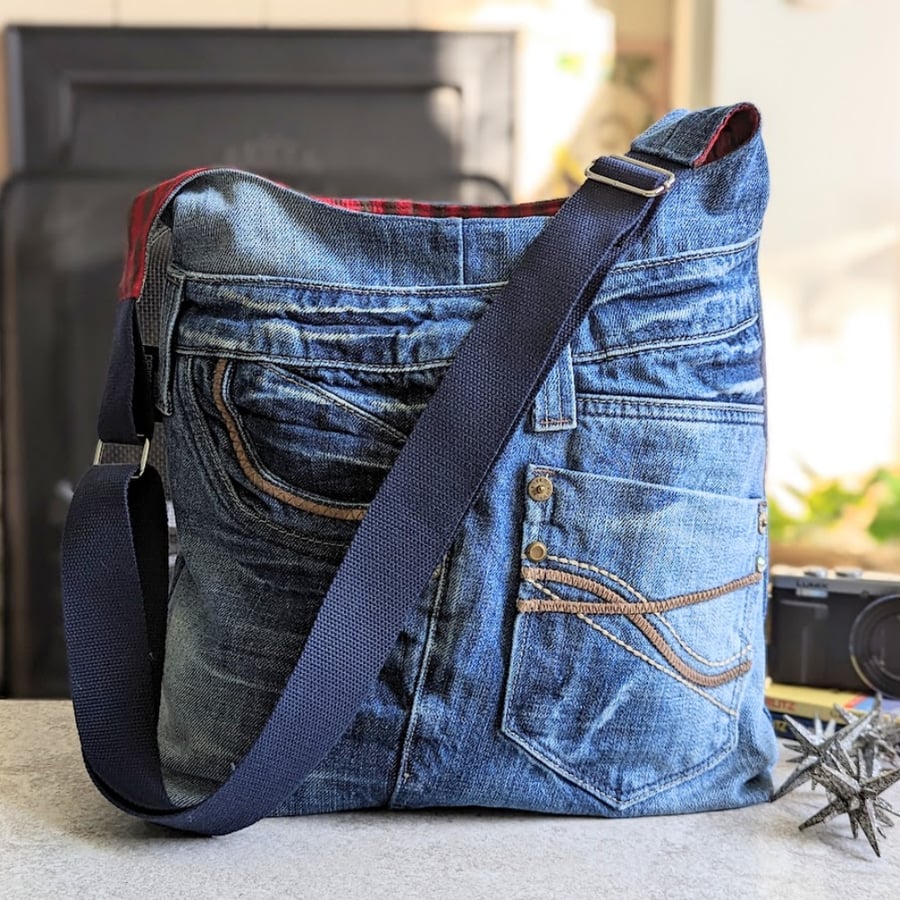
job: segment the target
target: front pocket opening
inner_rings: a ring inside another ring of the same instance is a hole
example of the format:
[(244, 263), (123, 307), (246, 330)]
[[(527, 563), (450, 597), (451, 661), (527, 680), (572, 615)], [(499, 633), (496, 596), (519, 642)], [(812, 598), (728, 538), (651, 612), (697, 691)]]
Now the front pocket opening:
[(224, 395), (224, 380), (228, 365), (228, 359), (219, 359), (216, 364), (213, 375), (212, 395), (214, 403), (224, 423), (229, 439), (242, 472), (255, 488), (285, 504), (315, 515), (350, 521), (359, 521), (364, 517), (367, 510), (366, 506), (352, 506), (322, 503), (287, 490), (271, 481), (254, 466)]

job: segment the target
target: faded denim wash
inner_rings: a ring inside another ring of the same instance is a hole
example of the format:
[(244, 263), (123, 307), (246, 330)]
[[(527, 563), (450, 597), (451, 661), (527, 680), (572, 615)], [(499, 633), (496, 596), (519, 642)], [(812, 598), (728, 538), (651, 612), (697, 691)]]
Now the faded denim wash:
[[(721, 125), (723, 110), (666, 116), (633, 144), (640, 157), (673, 170), (677, 181), (653, 220), (613, 272), (517, 431), (397, 642), (372, 694), (339, 744), (278, 812), (300, 814), (364, 807), (498, 806), (557, 813), (629, 816), (736, 807), (769, 799), (776, 741), (763, 703), (766, 536), (763, 478), (766, 447), (762, 324), (757, 274), (757, 243), (769, 186), (759, 131), (721, 158), (691, 167)], [(246, 174), (213, 172), (189, 184), (174, 201), (158, 384), (180, 547), (172, 581), (159, 737), (172, 798), (194, 802), (221, 782), (248, 748), (291, 670), (332, 576), (367, 506), (463, 338), (546, 223), (547, 217), (414, 217), (347, 210)]]

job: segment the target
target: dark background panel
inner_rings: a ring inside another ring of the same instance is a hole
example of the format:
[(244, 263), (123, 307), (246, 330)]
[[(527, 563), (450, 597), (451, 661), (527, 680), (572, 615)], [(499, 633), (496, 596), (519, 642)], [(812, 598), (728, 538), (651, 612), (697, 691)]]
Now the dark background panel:
[[(514, 35), (383, 31), (274, 31), (21, 27), (6, 32), (13, 175), (0, 198), (0, 300), (2, 304), (2, 431), (3, 593), (0, 602), (0, 693), (21, 697), (62, 696), (68, 693), (58, 583), (58, 545), (73, 485), (92, 457), (96, 441), (95, 417), (105, 371), (118, 280), (125, 251), (125, 219), (131, 199), (143, 188), (194, 166), (220, 164), (249, 169), (313, 194), (492, 203), (508, 200), (512, 179)], [(161, 441), (155, 438), (153, 455), (159, 460)], [(152, 330), (152, 307), (144, 307)]]

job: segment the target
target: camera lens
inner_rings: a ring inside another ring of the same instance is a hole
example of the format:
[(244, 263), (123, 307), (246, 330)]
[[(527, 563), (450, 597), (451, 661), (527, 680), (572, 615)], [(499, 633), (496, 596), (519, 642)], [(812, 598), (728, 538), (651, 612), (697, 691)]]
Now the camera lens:
[(900, 697), (900, 595), (889, 595), (870, 603), (858, 614), (851, 628), (849, 640), (850, 658), (861, 680), (873, 690), (889, 696)]

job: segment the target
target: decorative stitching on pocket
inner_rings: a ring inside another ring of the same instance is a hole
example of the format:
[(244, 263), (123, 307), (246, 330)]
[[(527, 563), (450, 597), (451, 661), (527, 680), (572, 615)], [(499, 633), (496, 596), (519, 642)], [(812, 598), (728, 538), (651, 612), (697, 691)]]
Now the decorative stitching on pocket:
[[(744, 656), (751, 648), (750, 644), (745, 645), (739, 650), (724, 660), (710, 660), (695, 652), (681, 637), (671, 622), (662, 613), (655, 613), (655, 617), (666, 627), (676, 641), (686, 653), (699, 662), (711, 668), (718, 668), (728, 665)], [(567, 603), (561, 597), (537, 581), (530, 579), (524, 581), (532, 587), (541, 592), (560, 604)], [(518, 601), (517, 606), (528, 602), (523, 598)], [(579, 610), (587, 604), (578, 604)]]
[[(194, 385), (199, 378), (192, 365), (177, 367), (181, 370), (174, 383), (184, 420), (203, 423), (203, 427), (195, 428), (190, 435), (196, 464), (208, 483), (208, 487), (227, 508), (239, 514), (255, 527), (270, 531), (280, 539), (290, 541), (292, 546), (302, 546), (311, 545), (315, 548), (339, 548), (346, 551), (347, 540), (336, 541), (320, 536), (313, 536), (278, 524), (271, 516), (263, 516), (246, 504), (236, 492), (234, 482), (227, 474), (221, 454), (216, 451), (209, 425), (209, 419), (199, 406)], [(191, 363), (193, 358), (187, 357)]]
[[(601, 568), (589, 563), (565, 557), (559, 557), (548, 553), (547, 559), (551, 561), (569, 565), (587, 570), (606, 577), (618, 584), (624, 589), (641, 601), (648, 602), (645, 596), (623, 579), (608, 570)], [(552, 469), (547, 474), (552, 476)]]
[(224, 375), (228, 363), (228, 359), (220, 359), (215, 365), (212, 390), (213, 401), (224, 423), (231, 443), (242, 472), (255, 487), (277, 500), (298, 509), (317, 515), (351, 521), (360, 521), (366, 513), (366, 507), (346, 507), (320, 503), (287, 491), (266, 479), (252, 464), (236, 423), (226, 403), (223, 391)]
[(643, 615), (626, 616), (645, 636), (669, 664), (687, 680), (702, 687), (718, 687), (740, 677), (748, 672), (752, 665), (751, 661), (747, 660), (723, 672), (713, 675), (706, 675), (681, 660), (659, 632)]
[[(641, 630), (651, 643), (674, 669), (690, 682), (705, 687), (717, 687), (736, 679), (747, 673), (752, 666), (752, 662), (748, 660), (726, 671), (713, 676), (706, 675), (679, 659), (664, 637), (641, 613), (632, 614), (624, 613), (625, 617)], [(530, 601), (520, 598), (517, 603), (517, 608), (522, 612), (535, 611), (522, 608), (535, 602), (544, 604), (548, 607), (567, 606), (573, 605), (577, 607), (575, 611), (576, 616), (584, 621), (589, 622), (583, 612), (587, 608), (598, 604), (571, 604), (541, 584), (531, 579), (525, 579), (527, 583), (550, 597), (551, 601)], [(711, 667), (721, 667), (745, 655), (749, 649), (747, 645), (727, 660), (717, 663), (708, 661), (688, 648), (680, 638), (676, 638), (687, 653)], [(628, 604), (633, 608), (639, 604)]]
[(521, 574), (526, 581), (547, 580), (583, 590), (601, 598), (604, 602), (526, 600), (521, 598), (516, 605), (520, 612), (550, 612), (616, 614), (634, 615), (639, 614), (661, 613), (710, 600), (760, 582), (763, 574), (756, 572), (746, 575), (715, 588), (679, 595), (659, 601), (644, 600), (636, 602), (626, 600), (611, 589), (591, 579), (562, 570), (537, 567), (522, 567)]
[(737, 716), (737, 710), (725, 705), (712, 695), (686, 680), (676, 672), (668, 669), (620, 639), (584, 615), (580, 614), (577, 616), (590, 627), (602, 634), (613, 642), (663, 673), (674, 679), (689, 689), (693, 691), (733, 718)]
[(727, 658), (722, 660), (710, 660), (697, 653), (689, 647), (679, 634), (672, 623), (662, 614), (655, 614), (656, 619), (665, 626), (675, 640), (687, 654), (701, 663), (712, 668), (716, 668), (728, 665), (746, 654), (751, 649), (751, 645), (747, 644), (738, 651)]

